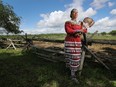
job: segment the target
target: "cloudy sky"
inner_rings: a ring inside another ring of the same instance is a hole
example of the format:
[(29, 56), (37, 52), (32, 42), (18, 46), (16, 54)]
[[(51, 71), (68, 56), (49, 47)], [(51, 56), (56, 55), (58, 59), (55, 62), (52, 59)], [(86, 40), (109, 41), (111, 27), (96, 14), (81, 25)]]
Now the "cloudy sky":
[(26, 33), (34, 34), (47, 33), (65, 33), (64, 29), (64, 25), (65, 21), (70, 20), (70, 17), (69, 17), (71, 9), (75, 8), (78, 9), (79, 16), (78, 17), (77, 21), (79, 21), (83, 20), (84, 17), (92, 17), (95, 21), (95, 25), (89, 29), (87, 30), (90, 32), (94, 32), (97, 30), (100, 32), (108, 32), (112, 30), (116, 30), (116, 0), (3, 0), (3, 2), (8, 4), (14, 7), (14, 11), (18, 16), (22, 17), (21, 20), (20, 30), (22, 30)]

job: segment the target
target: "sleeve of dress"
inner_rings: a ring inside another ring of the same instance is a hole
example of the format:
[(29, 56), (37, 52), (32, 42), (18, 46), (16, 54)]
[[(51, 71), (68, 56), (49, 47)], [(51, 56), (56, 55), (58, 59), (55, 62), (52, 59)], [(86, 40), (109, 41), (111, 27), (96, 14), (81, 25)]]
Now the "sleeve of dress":
[(65, 30), (67, 34), (74, 34), (76, 31), (72, 29), (72, 27), (70, 22), (66, 22), (65, 25)]

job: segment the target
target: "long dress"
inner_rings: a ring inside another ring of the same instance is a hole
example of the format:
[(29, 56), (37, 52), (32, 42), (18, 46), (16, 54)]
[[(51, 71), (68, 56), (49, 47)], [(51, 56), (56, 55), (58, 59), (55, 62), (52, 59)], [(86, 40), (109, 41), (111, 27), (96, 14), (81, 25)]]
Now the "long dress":
[[(74, 36), (75, 32), (80, 31), (82, 28), (82, 26), (80, 25), (75, 21), (72, 20), (70, 21), (65, 22), (65, 30), (67, 34), (65, 38), (64, 44), (64, 48), (65, 54), (66, 65), (68, 65), (71, 71), (77, 71), (80, 64), (81, 52), (83, 51), (81, 49), (82, 45), (81, 40), (81, 36), (80, 35), (76, 36)], [(85, 28), (85, 32), (88, 32), (86, 30)]]

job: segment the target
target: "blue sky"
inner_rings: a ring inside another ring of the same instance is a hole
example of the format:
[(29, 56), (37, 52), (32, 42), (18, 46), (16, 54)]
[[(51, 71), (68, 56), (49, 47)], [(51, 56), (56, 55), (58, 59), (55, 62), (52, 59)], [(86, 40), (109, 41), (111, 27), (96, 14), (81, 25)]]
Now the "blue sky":
[(108, 32), (112, 30), (116, 29), (116, 0), (3, 0), (3, 2), (8, 4), (14, 7), (14, 11), (18, 16), (22, 17), (21, 21), (20, 30), (22, 30), (26, 32), (27, 33), (35, 34), (44, 33), (65, 33), (64, 29), (64, 25), (65, 21), (70, 20), (69, 16), (71, 8), (77, 8), (79, 12), (79, 16), (77, 20), (83, 20), (83, 18), (87, 16), (92, 17), (95, 21), (96, 22), (94, 26), (87, 30), (90, 32), (93, 32), (97, 30), (100, 32)]

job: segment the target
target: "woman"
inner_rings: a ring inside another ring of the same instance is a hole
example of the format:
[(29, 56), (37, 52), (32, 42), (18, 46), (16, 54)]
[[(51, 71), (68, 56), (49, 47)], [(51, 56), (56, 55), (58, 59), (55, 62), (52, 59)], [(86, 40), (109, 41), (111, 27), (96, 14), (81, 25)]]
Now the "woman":
[(70, 15), (71, 19), (70, 21), (66, 21), (65, 24), (65, 30), (67, 34), (67, 37), (66, 35), (64, 44), (65, 45), (64, 49), (66, 56), (65, 54), (66, 59), (65, 57), (66, 61), (66, 67), (69, 67), (71, 71), (71, 77), (73, 81), (74, 79), (77, 83), (78, 80), (76, 78), (75, 73), (78, 69), (81, 56), (81, 46), (82, 46), (81, 42), (81, 38), (80, 36), (82, 32), (85, 33), (87, 32), (87, 29), (83, 27), (79, 24), (78, 24), (76, 20), (78, 16), (78, 12), (77, 9), (72, 9)]
[(66, 58), (65, 57), (66, 61), (66, 67), (69, 67), (71, 71), (71, 77), (73, 81), (74, 79), (77, 83), (78, 81), (76, 78), (75, 73), (78, 69), (80, 64), (81, 53), (82, 51), (81, 49), (82, 45), (81, 40), (81, 34), (83, 33), (87, 33), (87, 28), (88, 28), (92, 26), (93, 26), (94, 22), (94, 21), (93, 19), (88, 17), (84, 18), (83, 22), (77, 23), (76, 18), (77, 20), (78, 14), (78, 13), (77, 9), (72, 9), (70, 14), (71, 20), (66, 22), (65, 23), (65, 30), (67, 34), (66, 38), (65, 36), (65, 40), (64, 44), (65, 44), (64, 50), (66, 55), (65, 54)]

